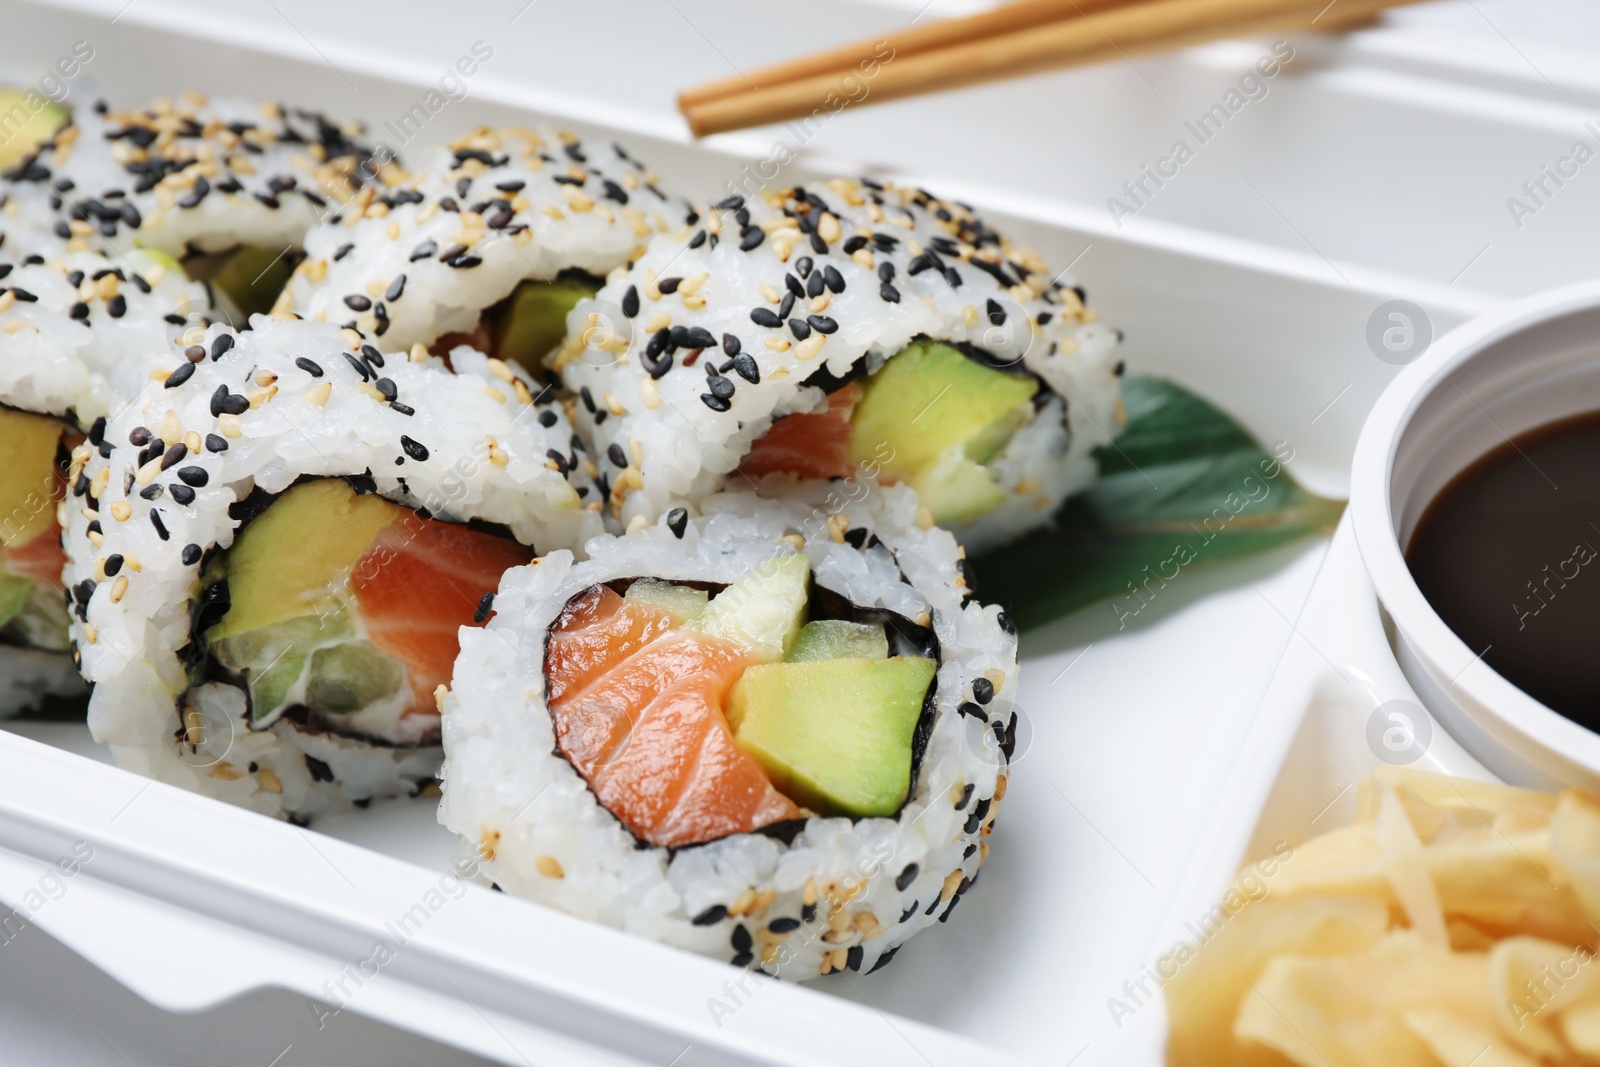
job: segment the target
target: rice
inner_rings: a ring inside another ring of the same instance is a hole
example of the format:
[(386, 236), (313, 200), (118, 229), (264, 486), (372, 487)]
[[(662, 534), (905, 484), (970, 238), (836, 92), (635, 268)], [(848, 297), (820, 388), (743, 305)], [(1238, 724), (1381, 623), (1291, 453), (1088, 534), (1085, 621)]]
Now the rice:
[[(793, 979), (880, 966), (912, 935), (947, 918), (987, 857), (988, 836), (1003, 790), (1017, 720), (1009, 707), (1017, 685), (1016, 632), (999, 608), (969, 600), (963, 555), (951, 534), (930, 524), (910, 489), (851, 483), (805, 483), (773, 489), (771, 497), (736, 491), (709, 496), (697, 517), (676, 513), (626, 535), (595, 538), (587, 562), (560, 551), (505, 575), (487, 628), (465, 634), (451, 689), (444, 698), (445, 792), (439, 818), (479, 860), (486, 877), (506, 892), (654, 939)], [(930, 628), (938, 649), (932, 716), (913, 791), (896, 818), (808, 817), (792, 839), (751, 832), (677, 850), (646, 846), (603, 806), (557, 747), (544, 695), (546, 635), (569, 599), (597, 583), (641, 576), (729, 584), (780, 557), (803, 550), (816, 583), (864, 608), (880, 608)]]

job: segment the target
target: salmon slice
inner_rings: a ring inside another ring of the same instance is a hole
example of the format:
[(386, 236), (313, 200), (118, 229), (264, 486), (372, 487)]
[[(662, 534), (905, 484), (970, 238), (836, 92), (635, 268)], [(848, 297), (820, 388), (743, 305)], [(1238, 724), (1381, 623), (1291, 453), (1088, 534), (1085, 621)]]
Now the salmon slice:
[(586, 780), (602, 804), (639, 837), (653, 845), (680, 848), (801, 816), (795, 804), (776, 790), (758, 763), (737, 746), (722, 710), (730, 687), (756, 659), (743, 648), (675, 627), (671, 616), (659, 609), (629, 601), (601, 585), (574, 601), (551, 628), (546, 657), (549, 703), (559, 748)]
[(790, 472), (808, 480), (850, 476), (853, 470), (849, 455), (852, 414), (863, 390), (860, 383), (851, 383), (828, 395), (823, 407), (813, 412), (791, 414), (775, 421), (765, 435), (757, 440), (741, 462), (739, 471), (753, 478), (776, 472)]
[(464, 526), (412, 517), (392, 523), (381, 530), (353, 570), (351, 580), (358, 615), (374, 648), (405, 663), (414, 698), (404, 714), (438, 715), (433, 694), (439, 684), (448, 684), (459, 649), (459, 627), (472, 625), (483, 595), (497, 589), (504, 571), (530, 562), (532, 552), (516, 542)]
[(58, 591), (63, 590), (62, 575), (66, 562), (59, 528), (54, 523), (24, 545), (5, 548), (2, 553), (5, 571), (30, 579), (42, 588)]

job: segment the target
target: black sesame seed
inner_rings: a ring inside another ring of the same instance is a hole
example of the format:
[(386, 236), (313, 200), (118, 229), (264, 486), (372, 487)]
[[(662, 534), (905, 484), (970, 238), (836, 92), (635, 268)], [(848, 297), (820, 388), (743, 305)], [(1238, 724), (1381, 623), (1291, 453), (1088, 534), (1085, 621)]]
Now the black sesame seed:
[(475, 625), (481, 625), (486, 621), (492, 609), (495, 593), (491, 591), (485, 593), (480, 599), (474, 614), (473, 620)]
[(707, 233), (703, 230), (698, 230), (687, 244), (688, 249), (694, 249), (699, 247), (707, 241)]
[(762, 244), (765, 239), (765, 232), (755, 227), (748, 227), (741, 232), (740, 249), (746, 252), (753, 250)]
[(895, 879), (895, 884), (898, 891), (905, 891), (916, 878), (919, 872), (918, 864), (913, 863), (907, 865)]
[(340, 261), (354, 249), (354, 244), (347, 242), (336, 249), (331, 258), (335, 262)]
[(136, 426), (129, 434), (128, 440), (130, 444), (136, 447), (141, 447), (148, 443), (151, 439), (151, 433), (146, 427), (140, 426)]
[(159, 511), (153, 510), (149, 513), (151, 522), (161, 540), (166, 541), (170, 539), (170, 534), (161, 519)]
[(423, 242), (415, 247), (409, 256), (409, 260), (413, 262), (433, 256), (439, 250), (436, 242), (430, 239)]
[(127, 310), (127, 304), (126, 299), (122, 294), (118, 293), (109, 300), (106, 305), (107, 312), (114, 318), (120, 318), (124, 316)]
[(336, 779), (331, 768), (327, 763), (307, 754), (304, 759), (313, 780), (317, 782), (331, 782)]
[(866, 237), (858, 234), (850, 237), (845, 240), (841, 246), (844, 253), (848, 255), (852, 255), (857, 251), (865, 247), (869, 240)]
[(203, 555), (203, 550), (199, 544), (191, 543), (184, 547), (181, 557), (182, 563), (186, 566), (193, 566), (200, 562)]
[(730, 960), (730, 965), (741, 968), (748, 967), (754, 960), (754, 956), (752, 952), (746, 951), (738, 954)]
[(978, 704), (973, 702), (963, 702), (958, 707), (958, 712), (964, 716), (974, 717), (982, 721), (988, 722), (988, 716), (986, 711)]
[(171, 498), (177, 503), (186, 506), (193, 503), (196, 494), (194, 490), (186, 485), (174, 483), (170, 489)]
[(1123, 376), (1126, 371), (1126, 361), (1119, 361), (1114, 368), (1114, 374), (1119, 377)]
[(402, 448), (409, 457), (419, 462), (428, 460), (430, 454), (428, 448), (406, 435), (402, 435), (400, 441)]
[(795, 299), (792, 293), (784, 295), (778, 307), (777, 315), (779, 319), (787, 319), (793, 310)]
[(181, 441), (167, 448), (162, 456), (160, 469), (164, 471), (170, 468), (187, 456), (187, 448)]
[(719, 904), (714, 904), (704, 910), (692, 919), (693, 924), (699, 926), (713, 925), (720, 922), (727, 917), (727, 909), (725, 905)]
[(234, 347), (236, 339), (230, 334), (221, 334), (213, 341), (210, 354), (213, 361), (219, 360), (223, 355)]
[(972, 690), (974, 698), (979, 704), (988, 704), (994, 698), (994, 687), (992, 682), (983, 676), (974, 680), (972, 684)]
[(579, 393), (580, 399), (588, 411), (592, 414), (596, 412), (596, 405), (589, 387), (587, 385), (580, 387)]
[(986, 309), (989, 320), (992, 325), (999, 326), (1005, 323), (1007, 316), (1003, 307), (995, 299), (991, 298), (986, 301)]
[(750, 383), (755, 384), (760, 382), (760, 374), (758, 366), (753, 358), (749, 354), (740, 353), (731, 360), (732, 369)]
[(814, 921), (817, 915), (817, 904), (803, 904), (801, 915), (802, 921), (808, 923)]
[(859, 971), (863, 961), (864, 955), (864, 949), (862, 945), (856, 945), (850, 947), (847, 951), (847, 968), (852, 971)]
[(802, 256), (796, 261), (795, 266), (796, 271), (802, 279), (808, 278), (813, 268), (813, 259), (809, 256)]
[(346, 352), (342, 354), (347, 362), (359, 375), (363, 381), (367, 381), (371, 376), (371, 372), (364, 362), (358, 359), (352, 354)]
[(87, 320), (90, 314), (90, 308), (88, 304), (79, 300), (73, 304), (70, 310), (70, 318), (77, 320)]
[[(787, 290), (802, 299), (808, 295), (806, 287), (799, 278), (792, 274), (785, 274), (784, 280)], [(817, 286), (822, 286), (820, 275), (817, 280)], [(811, 297), (819, 294), (811, 293)]]
[(406, 416), (410, 416), (414, 415), (414, 409), (408, 405), (395, 401), (388, 405), (394, 410)]
[(482, 261), (480, 257), (473, 255), (462, 255), (448, 261), (448, 265), (453, 268), (460, 269), (465, 269), (475, 267), (481, 264)]
[(818, 233), (811, 233), (809, 237), (811, 247), (818, 255), (827, 254), (828, 250), (828, 244)]
[(803, 320), (797, 317), (788, 320), (788, 326), (796, 340), (803, 341), (809, 337), (812, 331), (810, 326)]
[(997, 621), (1001, 628), (1013, 636), (1018, 633), (1016, 625), (1006, 612), (1002, 611), (997, 615)]
[(362, 357), (370, 366), (381, 367), (385, 366), (385, 360), (381, 352), (375, 347), (369, 344), (363, 344), (361, 348)]
[(115, 576), (121, 569), (124, 562), (124, 557), (120, 554), (114, 553), (107, 557), (104, 566), (105, 572), (108, 577)]
[(165, 493), (165, 489), (161, 484), (157, 483), (148, 486), (141, 490), (139, 494), (142, 499), (149, 500), (159, 499)]
[(824, 267), (824, 277), (827, 288), (836, 294), (844, 293), (846, 286), (845, 281), (839, 271), (830, 264)]
[(820, 271), (813, 274), (806, 284), (805, 291), (806, 296), (813, 299), (821, 295), (825, 288), (825, 281), (824, 276)]
[(107, 422), (105, 416), (100, 416), (95, 419), (91, 425), (87, 434), (87, 438), (90, 443), (98, 445), (104, 438)]
[(184, 351), (185, 358), (192, 363), (200, 363), (206, 358), (206, 351), (203, 346), (197, 344), (187, 346)]
[(720, 376), (708, 378), (708, 387), (712, 394), (722, 400), (730, 400), (734, 394), (735, 390), (734, 384), (730, 379)]
[(838, 328), (837, 322), (830, 317), (823, 315), (810, 315), (807, 319), (808, 324), (818, 332), (827, 335), (835, 333)]
[(657, 282), (657, 287), (661, 293), (668, 295), (676, 293), (677, 290), (683, 279), (680, 277), (669, 277), (661, 279)]
[(800, 920), (792, 917), (780, 917), (772, 920), (768, 925), (767, 929), (774, 934), (782, 934), (789, 933), (800, 928), (802, 924)]
[(26, 290), (14, 286), (10, 290), (18, 302), (30, 303), (37, 302), (37, 296)]
[(722, 337), (721, 344), (722, 349), (725, 354), (731, 357), (739, 355), (742, 347), (738, 337), (730, 333), (724, 333)]
[(888, 282), (892, 280), (897, 272), (894, 263), (886, 260), (878, 265), (877, 272), (881, 281)]
[(208, 472), (203, 468), (191, 465), (178, 469), (178, 476), (185, 484), (198, 488), (208, 484), (209, 478)]
[(892, 303), (896, 303), (900, 302), (901, 296), (898, 290), (891, 284), (885, 282), (880, 285), (880, 298), (886, 302)]
[(668, 527), (679, 540), (683, 537), (687, 526), (688, 516), (686, 509), (680, 507), (672, 509), (668, 512), (666, 518)]
[(324, 373), (323, 369), (319, 364), (307, 357), (296, 357), (295, 362), (296, 366), (310, 375), (315, 378), (321, 378)]
[(343, 297), (343, 302), (354, 311), (361, 312), (370, 310), (372, 306), (372, 301), (364, 295), (358, 294), (351, 294)]
[(620, 444), (613, 442), (607, 447), (607, 457), (614, 465), (620, 468), (624, 468), (628, 466), (628, 457)]
[(622, 298), (621, 309), (626, 317), (633, 318), (640, 312), (640, 299), (636, 286), (630, 285)]
[(955, 810), (963, 810), (970, 801), (975, 787), (970, 783), (965, 786), (961, 795), (954, 805)]
[(751, 950), (753, 943), (751, 932), (743, 924), (739, 924), (734, 927), (730, 937), (730, 945), (736, 952), (746, 953)]
[(713, 411), (722, 412), (726, 412), (731, 408), (731, 404), (729, 400), (717, 396), (712, 393), (704, 393), (699, 396), (705, 405)]
[(385, 299), (391, 302), (398, 300), (403, 294), (406, 282), (406, 275), (402, 273), (395, 277), (388, 288), (385, 293)]
[(386, 401), (393, 402), (397, 396), (397, 387), (393, 381), (385, 377), (376, 379), (374, 386)]
[(227, 451), (229, 447), (228, 441), (220, 435), (213, 433), (208, 433), (205, 439), (205, 446), (208, 451), (215, 453), (219, 453)]
[(164, 387), (169, 389), (181, 386), (193, 376), (195, 369), (195, 364), (184, 362), (165, 380)]
[(746, 200), (743, 196), (735, 194), (715, 203), (713, 206), (718, 210), (732, 210), (736, 211), (743, 208)]
[(763, 307), (756, 307), (750, 313), (750, 318), (756, 324), (767, 328), (776, 329), (782, 325), (783, 319), (771, 309)]

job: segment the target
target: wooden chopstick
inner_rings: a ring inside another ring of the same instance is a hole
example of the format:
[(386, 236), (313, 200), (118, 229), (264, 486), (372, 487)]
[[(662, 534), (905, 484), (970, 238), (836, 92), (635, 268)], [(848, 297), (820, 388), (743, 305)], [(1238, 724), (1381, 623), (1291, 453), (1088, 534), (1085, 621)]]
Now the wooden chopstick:
[[(1332, 28), (1371, 19), (1385, 9), (1417, 0), (1412, 0), (1280, 0), (1147, 0), (1108, 7), (1093, 17), (1077, 15), (977, 40), (945, 45), (880, 61), (870, 77), (855, 65), (718, 97), (681, 108), (695, 137), (818, 114), (828, 115), (842, 109), (1060, 68), (1270, 30)], [(1085, 10), (1085, 0), (1075, 0), (1077, 8)]]
[(765, 89), (819, 75), (859, 70), (859, 63), (874, 58), (885, 45), (896, 59), (1023, 30), (1134, 3), (1141, 0), (1022, 0), (974, 15), (932, 22), (926, 25), (862, 41), (687, 88), (678, 95), (678, 108), (685, 111), (715, 99), (741, 95), (753, 89)]

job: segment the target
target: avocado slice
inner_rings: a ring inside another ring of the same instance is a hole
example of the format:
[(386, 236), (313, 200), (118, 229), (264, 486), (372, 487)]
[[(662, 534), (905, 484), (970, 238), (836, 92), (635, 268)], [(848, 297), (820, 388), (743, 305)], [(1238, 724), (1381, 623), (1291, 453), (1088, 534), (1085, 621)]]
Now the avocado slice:
[(882, 625), (829, 619), (809, 622), (802, 627), (785, 658), (787, 662), (800, 662), (847, 658), (887, 659), (889, 655), (886, 632)]
[(600, 287), (599, 281), (580, 275), (566, 274), (551, 282), (524, 281), (493, 310), (489, 324), (495, 355), (502, 360), (515, 362), (536, 375), (543, 375), (542, 359), (565, 339), (567, 314), (582, 300), (593, 297)]
[(805, 555), (793, 554), (775, 557), (713, 597), (702, 614), (687, 623), (686, 628), (747, 648), (765, 664), (781, 660), (800, 630), (806, 606), (809, 575), (809, 560)]
[(707, 591), (664, 580), (653, 578), (641, 578), (631, 584), (625, 594), (625, 599), (653, 606), (670, 614), (680, 623), (699, 617), (705, 612), (709, 597)]
[(852, 658), (756, 665), (748, 669), (729, 693), (727, 716), (738, 744), (760, 762), (777, 788), (798, 803), (820, 813), (858, 817), (893, 816), (904, 802), (910, 787), (913, 735), (937, 664), (921, 656), (883, 659)]
[(269, 313), (293, 274), (294, 260), (290, 249), (275, 249), (263, 246), (243, 245), (225, 252), (192, 256), (183, 261), (183, 270), (192, 280), (210, 283), (221, 306), (236, 318), (236, 324), (242, 327), (251, 315)]
[[(70, 112), (59, 104), (49, 101), (34, 91), (8, 88), (0, 90), (0, 134), (5, 138), (0, 144), (0, 170), (11, 170), (50, 138), (70, 120)], [(33, 110), (31, 101), (43, 101), (42, 106), (37, 111)]]
[[(867, 380), (852, 417), (850, 456), (853, 463), (877, 462), (885, 471), (905, 478), (952, 447), (970, 441), (1002, 418), (1015, 418), (1014, 411), (1031, 400), (1039, 386), (1035, 379), (986, 367), (949, 345), (926, 341), (913, 344), (899, 352)], [(892, 459), (884, 463), (879, 449), (886, 444), (894, 449)], [(999, 451), (990, 441), (991, 455)]]
[(384, 528), (405, 514), (405, 509), (373, 494), (359, 495), (342, 479), (321, 479), (292, 486), (243, 529), (220, 563), (227, 581), (231, 607), (206, 636), (212, 643), (302, 617), (330, 615), (339, 610), (345, 599), (349, 574)]
[(1006, 500), (1007, 494), (987, 468), (965, 457), (960, 446), (949, 450), (914, 473), (908, 480), (937, 523), (956, 523), (970, 521), (996, 508)]
[(57, 460), (63, 425), (54, 418), (0, 408), (0, 438), (6, 441), (6, 462), (0, 465), (0, 545), (20, 548), (56, 525), (56, 509), (53, 493), (58, 475)]

